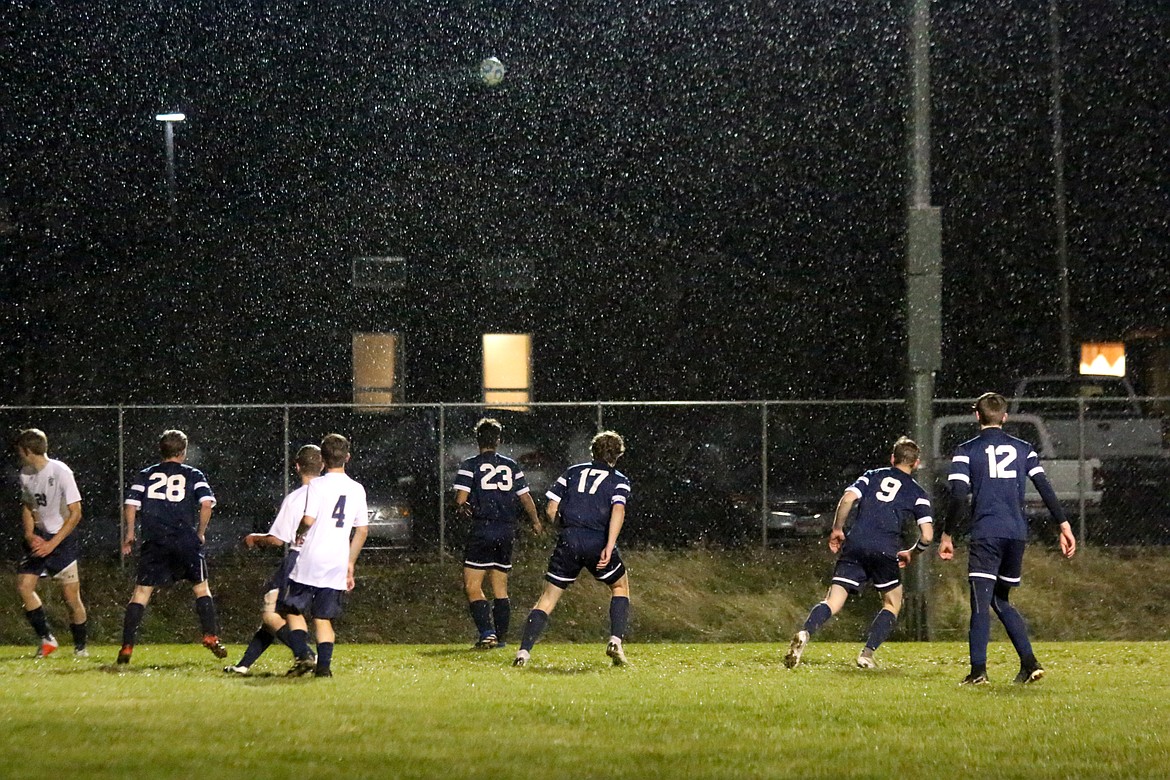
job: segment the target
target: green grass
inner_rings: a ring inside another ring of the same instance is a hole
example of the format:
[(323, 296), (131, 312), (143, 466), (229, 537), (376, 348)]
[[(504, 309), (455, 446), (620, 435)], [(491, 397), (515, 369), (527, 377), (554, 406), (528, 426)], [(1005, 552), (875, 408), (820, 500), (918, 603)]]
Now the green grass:
[[(633, 609), (630, 636), (635, 642), (785, 642), (825, 592), (834, 560), (820, 541), (775, 550), (623, 550), (631, 575)], [(1170, 549), (1083, 549), (1069, 562), (1049, 547), (1033, 545), (1026, 557), (1024, 583), (1012, 596), (1027, 619), (1034, 637), (1041, 640), (1170, 640)], [(338, 630), (345, 641), (376, 643), (437, 643), (470, 641), (473, 633), (460, 580), (461, 566), (456, 559), (437, 560), (433, 555), (408, 556), (369, 554), (358, 563), (358, 587), (349, 600)], [(246, 642), (259, 623), (260, 589), (278, 560), (274, 555), (247, 553), (212, 560), (211, 581), (226, 642)], [(83, 591), (93, 642), (119, 642), (124, 606), (133, 588), (133, 566), (123, 571), (112, 561), (82, 560)], [(965, 641), (969, 613), (965, 553), (949, 565), (933, 559), (930, 566), (932, 632), (935, 639)], [(583, 577), (560, 602), (546, 636), (553, 641), (580, 642), (602, 641), (607, 617), (608, 589)], [(146, 643), (188, 642), (196, 638), (197, 629), (189, 586), (159, 590), (150, 606), (139, 638)], [(548, 550), (530, 540), (518, 552), (510, 586), (516, 627), (541, 592)], [(881, 600), (870, 590), (823, 628), (822, 640), (861, 640)], [(0, 644), (22, 644), (33, 640), (14, 590), (0, 601)], [(65, 613), (57, 587), (45, 581), (39, 588), (58, 639), (67, 634)], [(895, 641), (912, 638), (903, 620), (892, 637)]]
[(538, 644), (529, 668), (511, 669), (511, 649), (477, 653), (462, 645), (337, 645), (332, 680), (286, 679), (287, 650), (271, 649), (248, 679), (223, 676), (219, 663), (198, 645), (140, 645), (130, 667), (113, 667), (114, 646), (93, 647), (94, 657), (76, 660), (66, 653), (35, 661), (26, 647), (0, 647), (0, 750), (5, 778), (363, 778), (497, 777), (502, 778), (938, 778), (1165, 778), (1170, 764), (1170, 643), (1039, 643), (1036, 648), (1050, 675), (1034, 686), (1011, 685), (1017, 665), (1009, 645), (993, 643), (990, 659), (992, 684), (975, 690), (956, 686), (966, 671), (966, 647), (958, 643), (889, 643), (878, 652), (882, 668), (871, 673), (852, 666), (859, 645), (814, 641), (797, 671), (782, 668), (783, 643), (628, 644), (631, 668), (611, 669), (601, 644), (551, 643)]

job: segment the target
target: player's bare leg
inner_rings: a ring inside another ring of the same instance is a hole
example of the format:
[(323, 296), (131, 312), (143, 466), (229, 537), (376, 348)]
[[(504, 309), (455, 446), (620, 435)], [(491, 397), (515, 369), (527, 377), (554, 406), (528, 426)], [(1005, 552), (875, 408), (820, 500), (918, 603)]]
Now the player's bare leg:
[(874, 651), (885, 641), (895, 624), (903, 601), (903, 589), (900, 585), (883, 593), (883, 607), (879, 611), (871, 625), (865, 646), (858, 657), (856, 662), (859, 667), (867, 669), (876, 668), (876, 663), (873, 658)]
[(117, 664), (126, 664), (130, 661), (136, 639), (137, 631), (141, 623), (153, 592), (153, 586), (143, 585), (137, 585), (127, 606), (124, 618), (123, 633), (123, 643), (117, 657)]
[(488, 571), (470, 567), (463, 567), (463, 577), (465, 590), (468, 600), (469, 610), (477, 631), (476, 649), (490, 649), (495, 647), (498, 643), (492, 624), (490, 607), (483, 589), (483, 583)]
[(566, 590), (550, 583), (546, 583), (545, 588), (537, 602), (529, 614), (526, 624), (523, 639), (512, 666), (520, 667), (525, 666), (530, 657), (530, 652), (532, 648), (547, 624), (550, 615)]
[(61, 582), (62, 595), (70, 612), (70, 627), (74, 643), (74, 653), (76, 657), (87, 657), (87, 611), (80, 595), (80, 582), (77, 578), (77, 572), (74, 568), (70, 580)]
[(829, 589), (824, 599), (812, 608), (803, 626), (793, 637), (784, 659), (785, 666), (790, 669), (794, 668), (799, 665), (803, 653), (813, 633), (829, 619), (840, 611), (848, 598), (848, 592), (842, 585), (832, 584)]
[(23, 573), (16, 576), (16, 587), (22, 601), (26, 619), (37, 635), (39, 642), (36, 658), (46, 657), (58, 648), (57, 640), (49, 630), (43, 607), (43, 603), (36, 591), (36, 586), (39, 579), (39, 575)]
[(624, 666), (628, 664), (623, 645), (624, 635), (628, 624), (630, 601), (630, 591), (628, 575), (624, 574), (611, 587), (610, 617), (611, 627), (611, 635), (608, 641), (606, 653), (612, 660), (614, 666)]
[(202, 643), (208, 649), (218, 658), (227, 658), (227, 650), (218, 637), (218, 623), (214, 604), (208, 582), (204, 580), (193, 586), (193, 593), (196, 599), (195, 606), (203, 636)]
[(508, 572), (494, 569), (489, 572), (488, 576), (493, 596), (492, 607), (492, 621), (497, 642), (496, 647), (504, 646), (511, 617), (510, 600), (508, 590)]

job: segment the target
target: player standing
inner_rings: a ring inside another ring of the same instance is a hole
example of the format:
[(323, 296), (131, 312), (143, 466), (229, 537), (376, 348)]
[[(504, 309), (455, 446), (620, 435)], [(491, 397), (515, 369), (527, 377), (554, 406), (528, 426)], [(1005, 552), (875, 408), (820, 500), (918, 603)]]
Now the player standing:
[(261, 627), (255, 633), (238, 664), (224, 668), (224, 672), (245, 675), (276, 638), (291, 648), (290, 633), (285, 619), (276, 612), (278, 594), (287, 584), (289, 574), (297, 561), (302, 541), (295, 537), (305, 513), (309, 481), (321, 475), (323, 464), (320, 447), (306, 444), (297, 453), (294, 466), (302, 484), (285, 497), (274, 521), (266, 534), (253, 533), (244, 537), (247, 548), (288, 546), (287, 552), (265, 586)]
[(1014, 682), (1032, 683), (1046, 674), (1034, 655), (1023, 616), (1009, 603), (1010, 589), (1020, 584), (1028, 527), (1023, 509), (1027, 479), (1031, 479), (1059, 528), (1061, 552), (1069, 559), (1075, 554), (1076, 540), (1032, 444), (1004, 433), (1008, 403), (1003, 395), (986, 392), (972, 405), (980, 428), (979, 435), (956, 447), (948, 480), (951, 493), (947, 522), (942, 531), (938, 555), (948, 561), (954, 553), (951, 529), (970, 514), (971, 533), (968, 564), (971, 608), (969, 639), (971, 671), (961, 684), (987, 684), (986, 662), (990, 630), (990, 611), (994, 611), (1005, 628), (1022, 664)]
[[(812, 634), (841, 609), (849, 596), (858, 594), (866, 582), (871, 582), (883, 598), (883, 605), (872, 622), (865, 645), (856, 662), (861, 668), (875, 668), (873, 654), (892, 632), (901, 608), (903, 594), (899, 569), (908, 564), (914, 552), (927, 549), (933, 537), (931, 503), (926, 492), (911, 476), (919, 465), (920, 449), (913, 440), (902, 436), (894, 444), (888, 467), (867, 471), (846, 489), (838, 503), (828, 545), (831, 551), (839, 553), (828, 594), (810, 612), (802, 628), (794, 635), (784, 662), (788, 668), (796, 668)], [(915, 545), (905, 550), (900, 549), (904, 520), (914, 517), (921, 535)], [(855, 502), (859, 512), (847, 536), (843, 529)]]
[(49, 629), (42, 602), (35, 590), (40, 577), (50, 576), (59, 583), (70, 614), (70, 625), (77, 657), (87, 657), (87, 612), (81, 599), (78, 563), (80, 544), (75, 531), (82, 517), (81, 496), (70, 468), (61, 461), (47, 457), (48, 439), (44, 432), (33, 427), (20, 432), (14, 446), (22, 467), (20, 471), (23, 534), (26, 553), (18, 567), (17, 590), (22, 600), (26, 618), (40, 639), (37, 657), (44, 657), (57, 650), (58, 642)]
[[(508, 594), (508, 574), (511, 569), (517, 519), (522, 508), (537, 534), (542, 533), (542, 526), (523, 471), (515, 461), (497, 452), (501, 439), (502, 425), (495, 419), (483, 417), (474, 428), (480, 453), (461, 462), (455, 479), (456, 503), (460, 517), (473, 522), (464, 553), (463, 579), (470, 612), (478, 633), (476, 648), (489, 649), (504, 645), (510, 621), (510, 602)], [(490, 608), (483, 589), (485, 575), (489, 576), (494, 598)]]
[(193, 583), (196, 610), (203, 635), (202, 642), (217, 658), (225, 658), (228, 652), (219, 639), (216, 611), (207, 579), (207, 568), (203, 550), (206, 532), (216, 500), (205, 475), (200, 470), (185, 464), (188, 442), (186, 434), (178, 430), (167, 430), (161, 435), (159, 443), (161, 462), (144, 469), (135, 477), (126, 493), (124, 509), (125, 530), (122, 548), (124, 556), (133, 551), (136, 521), (141, 513), (142, 544), (137, 570), (136, 587), (124, 615), (123, 641), (116, 663), (126, 664), (130, 661), (138, 630), (155, 587), (167, 586), (179, 578)]
[[(321, 452), (326, 472), (309, 483), (305, 508), (301, 526), (307, 528), (301, 550), (278, 604), (278, 609), (288, 622), (290, 641), (296, 660), (287, 675), (300, 676), (312, 671), (319, 677), (332, 677), (331, 662), (335, 639), (332, 623), (342, 612), (342, 595), (355, 587), (355, 564), (368, 534), (367, 498), (365, 488), (344, 473), (350, 458), (350, 445), (346, 438), (338, 434), (329, 434), (322, 441)], [(306, 614), (312, 614), (317, 645), (317, 655), (315, 661), (309, 649)]]
[(546, 514), (550, 522), (556, 522), (559, 513), (561, 531), (548, 565), (545, 589), (528, 616), (521, 645), (512, 666), (524, 667), (557, 602), (584, 567), (597, 579), (611, 588), (610, 617), (611, 634), (606, 651), (616, 667), (627, 663), (622, 643), (628, 625), (630, 606), (628, 576), (616, 543), (624, 522), (626, 505), (631, 491), (630, 480), (614, 467), (625, 450), (624, 439), (614, 431), (604, 431), (593, 437), (591, 444), (592, 461), (571, 466), (549, 489)]

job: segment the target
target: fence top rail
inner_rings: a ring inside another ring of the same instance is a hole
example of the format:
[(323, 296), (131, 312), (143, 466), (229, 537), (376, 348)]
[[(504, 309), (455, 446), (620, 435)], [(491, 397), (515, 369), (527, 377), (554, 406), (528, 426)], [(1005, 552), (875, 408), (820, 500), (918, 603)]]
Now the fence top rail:
[[(267, 410), (302, 409), (339, 409), (388, 411), (408, 409), (505, 409), (516, 406), (550, 408), (645, 407), (725, 407), (900, 405), (906, 403), (905, 399), (897, 398), (871, 399), (682, 400), (655, 400), (531, 401), (511, 403), (491, 402), (449, 402), (355, 403), (294, 403), (134, 404), (99, 405), (89, 404), (0, 405), (0, 412), (21, 411), (105, 411), (190, 409), (195, 410)], [(1074, 397), (1037, 397), (1028, 397), (1029, 402), (1047, 402), (1054, 401), (1100, 403), (1137, 401), (1143, 403), (1170, 402), (1170, 396), (1138, 396), (1128, 399), (1089, 399)], [(935, 398), (931, 403), (942, 406), (974, 402), (973, 398)]]
[(272, 403), (206, 404), (129, 404), (107, 405), (77, 404), (27, 405), (0, 405), (0, 411), (66, 411), (89, 410), (97, 411), (191, 409), (199, 410), (216, 409), (238, 410), (243, 409), (328, 409), (376, 410), (461, 408), (504, 409), (517, 406), (532, 407), (576, 407), (583, 408), (610, 407), (673, 407), (722, 406), (757, 407), (766, 406), (842, 405), (893, 405), (906, 403), (904, 399), (784, 399), (780, 400), (707, 400), (611, 401), (578, 401), (474, 402), (409, 402), (382, 404), (366, 402), (360, 403)]

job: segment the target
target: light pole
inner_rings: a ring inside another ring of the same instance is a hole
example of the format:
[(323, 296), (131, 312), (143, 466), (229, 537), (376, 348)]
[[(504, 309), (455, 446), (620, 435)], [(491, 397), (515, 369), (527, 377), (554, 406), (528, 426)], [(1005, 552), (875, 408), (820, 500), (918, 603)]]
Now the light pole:
[(169, 219), (174, 220), (176, 208), (176, 172), (174, 142), (174, 123), (186, 121), (185, 114), (176, 112), (170, 113), (160, 113), (155, 116), (156, 120), (164, 123), (165, 131), (165, 143), (167, 163), (167, 178), (169, 205)]

